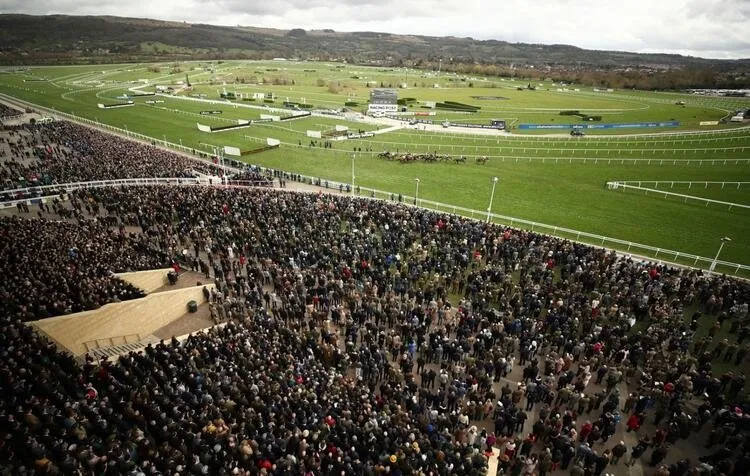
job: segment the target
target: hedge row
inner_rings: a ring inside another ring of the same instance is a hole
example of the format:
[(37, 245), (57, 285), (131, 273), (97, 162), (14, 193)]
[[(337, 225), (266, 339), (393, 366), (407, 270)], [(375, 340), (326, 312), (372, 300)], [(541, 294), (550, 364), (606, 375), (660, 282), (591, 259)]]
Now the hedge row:
[(227, 130), (230, 129), (237, 128), (246, 127), (250, 124), (236, 124), (232, 125), (215, 127), (211, 127), (211, 131)]
[(412, 98), (409, 97), (405, 98), (401, 98), (397, 100), (397, 104), (403, 106), (411, 103), (415, 103), (417, 101), (416, 98)]
[(454, 111), (467, 112), (476, 112), (481, 108), (479, 107), (452, 101), (446, 101), (444, 102), (438, 102), (435, 107), (438, 109), (450, 110)]
[(581, 120), (586, 121), (601, 121), (603, 116), (591, 116), (584, 113), (580, 113), (580, 111), (576, 110), (565, 110), (559, 112), (559, 115), (568, 116), (579, 116)]

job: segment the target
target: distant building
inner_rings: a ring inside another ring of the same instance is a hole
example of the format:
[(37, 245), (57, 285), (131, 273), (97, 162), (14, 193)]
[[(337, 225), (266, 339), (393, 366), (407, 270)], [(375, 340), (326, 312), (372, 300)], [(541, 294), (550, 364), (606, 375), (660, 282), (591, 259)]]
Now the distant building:
[(370, 91), (370, 100), (367, 112), (368, 115), (379, 116), (395, 113), (398, 111), (398, 95), (396, 90), (390, 89), (375, 88)]

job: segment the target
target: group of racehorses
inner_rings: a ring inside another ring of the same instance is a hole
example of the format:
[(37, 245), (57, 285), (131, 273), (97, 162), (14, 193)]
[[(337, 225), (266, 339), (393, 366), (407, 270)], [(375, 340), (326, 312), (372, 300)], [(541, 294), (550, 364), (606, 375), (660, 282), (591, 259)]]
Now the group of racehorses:
[[(395, 160), (401, 163), (422, 162), (430, 163), (443, 162), (466, 163), (467, 159), (465, 156), (454, 157), (449, 155), (443, 155), (435, 153), (417, 154), (408, 153), (402, 154), (386, 151), (378, 154), (377, 158), (394, 161)], [(487, 156), (479, 156), (475, 158), (476, 164), (486, 164), (489, 159)]]

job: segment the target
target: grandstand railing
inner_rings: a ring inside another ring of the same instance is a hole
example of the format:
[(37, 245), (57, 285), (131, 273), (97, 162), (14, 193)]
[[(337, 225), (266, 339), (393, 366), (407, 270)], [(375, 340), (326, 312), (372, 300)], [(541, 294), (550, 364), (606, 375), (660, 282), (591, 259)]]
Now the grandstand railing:
[(10, 115), (0, 116), (0, 122), (11, 120), (14, 120), (20, 118), (18, 117), (24, 114), (21, 112), (17, 113), (19, 114), (14, 115)]
[(136, 343), (141, 340), (140, 334), (130, 334), (96, 339), (84, 342), (83, 345), (87, 353), (88, 352), (98, 349), (119, 345)]
[(654, 188), (631, 185), (621, 182), (606, 182), (607, 188), (611, 190), (620, 190), (629, 189), (643, 191), (647, 194), (650, 192), (661, 195), (665, 198), (669, 196), (677, 197), (682, 199), (686, 202), (690, 200), (701, 202), (707, 204), (716, 204), (724, 206), (728, 206), (730, 211), (734, 207), (739, 208), (750, 209), (750, 205), (741, 204), (737, 203), (705, 198), (697, 196), (683, 194), (671, 192)]
[[(207, 178), (138, 178), (91, 181), (34, 186), (5, 190), (0, 191), (0, 208), (14, 207), (18, 203), (29, 202), (40, 198), (50, 197), (80, 189), (128, 186), (178, 185), (210, 185), (214, 182)], [(221, 184), (218, 179), (215, 184)]]
[(136, 178), (90, 181), (34, 186), (5, 190), (0, 190), (0, 208), (14, 207), (19, 201), (28, 203), (35, 200), (56, 196), (60, 194), (82, 189), (129, 186), (181, 185), (202, 185), (256, 187), (267, 187), (273, 184), (273, 180), (222, 180), (218, 178), (203, 175), (197, 178)]

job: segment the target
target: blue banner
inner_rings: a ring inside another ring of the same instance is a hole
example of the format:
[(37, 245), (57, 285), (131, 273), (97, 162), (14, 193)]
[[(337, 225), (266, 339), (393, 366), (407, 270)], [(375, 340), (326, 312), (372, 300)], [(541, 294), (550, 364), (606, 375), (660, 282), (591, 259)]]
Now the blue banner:
[(474, 128), (485, 129), (505, 129), (505, 121), (493, 121), (493, 124), (480, 124), (462, 123), (448, 122), (447, 125), (454, 127)]
[(608, 129), (631, 128), (647, 128), (670, 127), (679, 127), (680, 121), (667, 121), (665, 122), (654, 122), (632, 123), (615, 123), (593, 124), (521, 124), (517, 127), (520, 129), (529, 130), (533, 129), (538, 130), (560, 130), (583, 129)]

